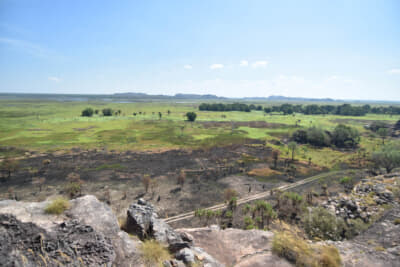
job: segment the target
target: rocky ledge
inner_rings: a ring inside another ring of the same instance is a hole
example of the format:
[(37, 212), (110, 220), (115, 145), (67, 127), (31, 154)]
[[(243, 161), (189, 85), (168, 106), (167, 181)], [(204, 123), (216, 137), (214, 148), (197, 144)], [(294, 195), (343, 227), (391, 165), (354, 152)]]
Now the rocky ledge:
[(121, 231), (116, 217), (112, 212), (109, 206), (101, 202), (94, 196), (88, 195), (70, 201), (70, 208), (62, 215), (45, 214), (45, 208), (51, 201), (37, 202), (21, 202), (10, 200), (0, 201), (0, 266), (145, 266), (140, 249), (143, 240), (150, 238), (154, 239), (169, 249), (174, 259), (163, 262), (164, 266), (189, 266), (196, 262), (199, 266), (216, 267), (223, 266), (201, 248), (194, 246), (190, 236), (176, 232), (168, 225), (158, 218), (153, 206), (143, 200), (131, 205), (127, 213), (128, 217), (126, 226), (129, 233)]

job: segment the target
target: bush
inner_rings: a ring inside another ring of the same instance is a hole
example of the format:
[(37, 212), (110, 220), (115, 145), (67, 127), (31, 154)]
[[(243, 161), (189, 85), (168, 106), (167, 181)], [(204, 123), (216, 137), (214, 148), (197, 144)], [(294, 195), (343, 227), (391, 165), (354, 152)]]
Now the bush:
[(388, 128), (388, 125), (385, 123), (381, 121), (375, 121), (370, 124), (369, 129), (374, 132), (376, 132), (381, 128)]
[(327, 134), (328, 133), (320, 128), (315, 127), (311, 127), (307, 129), (307, 142), (312, 145), (321, 147), (326, 146), (330, 146), (331, 143), (330, 136)]
[(353, 177), (349, 177), (348, 176), (341, 178), (339, 182), (342, 184), (346, 184), (351, 183), (353, 179), (351, 178)]
[(187, 112), (186, 115), (187, 119), (192, 122), (194, 122), (196, 120), (197, 114), (194, 112)]
[(171, 256), (167, 249), (155, 240), (147, 240), (142, 243), (140, 250), (142, 253), (142, 257), (146, 266), (162, 266), (162, 263), (166, 260), (170, 260)]
[(317, 238), (325, 240), (327, 239), (332, 240), (339, 240), (342, 238), (342, 234), (345, 229), (345, 225), (344, 221), (340, 218), (338, 218), (327, 210), (321, 207), (317, 207), (312, 210), (310, 214), (306, 215), (304, 222), (304, 227), (307, 234), (312, 238)]
[(113, 111), (111, 108), (106, 108), (102, 110), (103, 116), (112, 116), (114, 112)]
[(231, 188), (228, 188), (224, 190), (224, 198), (226, 202), (229, 202), (233, 197), (237, 197), (238, 195), (237, 191)]
[(254, 222), (252, 218), (250, 216), (246, 216), (245, 218), (244, 216), (244, 226), (246, 230), (250, 230), (255, 228)]
[(336, 147), (345, 148), (353, 148), (357, 146), (360, 141), (360, 135), (357, 129), (341, 124), (338, 124), (335, 128), (332, 134), (332, 142)]
[(91, 108), (87, 108), (82, 111), (82, 115), (80, 116), (89, 117), (93, 116), (94, 112), (95, 111)]
[(277, 232), (274, 237), (272, 247), (273, 252), (282, 257), (286, 258), (287, 260), (296, 264), (296, 266), (324, 266), (335, 267), (341, 266), (341, 262), (340, 255), (336, 247), (332, 246), (324, 245), (309, 244), (303, 239), (296, 235), (292, 233), (287, 231)]
[(69, 208), (69, 203), (67, 199), (61, 197), (54, 200), (49, 204), (46, 206), (45, 211), (46, 213), (50, 214), (54, 214), (59, 215)]
[(71, 197), (69, 198), (73, 198), (79, 195), (80, 195), (81, 191), (81, 183), (77, 182), (71, 182), (66, 185), (65, 188), (66, 193)]
[(369, 225), (363, 222), (363, 220), (359, 218), (355, 219), (349, 219), (347, 222), (347, 226), (345, 234), (346, 238), (350, 239), (356, 236), (362, 232), (366, 230), (367, 230)]
[(389, 173), (395, 168), (400, 166), (400, 150), (399, 146), (390, 145), (386, 145), (379, 151), (373, 153), (372, 156), (372, 161), (375, 165), (376, 167), (381, 168), (383, 168), (382, 167), (386, 169), (387, 173)]

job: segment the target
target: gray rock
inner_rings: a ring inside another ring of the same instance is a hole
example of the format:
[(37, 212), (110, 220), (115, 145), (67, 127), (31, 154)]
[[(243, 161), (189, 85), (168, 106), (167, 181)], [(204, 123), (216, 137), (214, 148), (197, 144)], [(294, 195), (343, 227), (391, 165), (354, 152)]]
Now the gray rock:
[[(44, 212), (45, 208), (51, 201), (37, 202), (0, 201), (0, 214), (10, 214), (14, 215), (16, 219), (22, 223), (29, 223), (36, 227), (40, 228), (45, 232), (52, 236), (57, 236), (62, 229), (58, 227), (64, 223), (72, 221), (76, 222), (80, 225), (91, 228), (96, 235), (102, 236), (111, 242), (114, 256), (112, 260), (112, 264), (118, 266), (143, 266), (138, 247), (142, 241), (132, 239), (129, 235), (124, 232), (120, 231), (117, 219), (110, 208), (105, 204), (101, 202), (94, 196), (85, 196), (70, 201), (70, 209), (62, 215), (51, 215)], [(91, 241), (95, 246), (99, 240), (93, 237)], [(96, 264), (86, 264), (89, 266), (98, 265)], [(90, 249), (89, 245), (86, 249)]]
[(126, 227), (128, 232), (137, 235), (141, 239), (150, 238), (154, 238), (159, 242), (168, 246), (170, 251), (174, 253), (184, 248), (188, 248), (190, 246), (189, 242), (183, 240), (181, 236), (177, 233), (167, 224), (163, 220), (158, 218), (157, 214), (154, 211), (154, 207), (149, 203), (141, 199), (135, 204), (131, 204), (127, 212), (127, 222)]
[(50, 232), (32, 223), (21, 222), (14, 215), (8, 214), (0, 214), (0, 266), (57, 266), (61, 265), (78, 266), (82, 264), (86, 266), (107, 266), (111, 267), (115, 259), (115, 252), (110, 239), (97, 232), (90, 226), (81, 224), (76, 220), (67, 221), (53, 227), (52, 231)]
[(181, 260), (185, 263), (187, 264), (191, 264), (195, 262), (195, 257), (193, 251), (188, 248), (184, 248), (182, 249), (176, 253), (176, 259)]

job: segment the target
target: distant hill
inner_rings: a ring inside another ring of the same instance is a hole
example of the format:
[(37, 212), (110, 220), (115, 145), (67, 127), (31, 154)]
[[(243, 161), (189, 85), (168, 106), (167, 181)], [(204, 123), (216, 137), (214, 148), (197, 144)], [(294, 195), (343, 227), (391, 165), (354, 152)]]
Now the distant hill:
[(348, 103), (391, 104), (399, 104), (400, 101), (365, 100), (341, 100), (329, 98), (313, 98), (293, 97), (289, 97), (277, 95), (273, 95), (268, 97), (255, 97), (233, 98), (217, 96), (212, 94), (207, 94), (203, 95), (199, 94), (183, 94), (181, 93), (173, 95), (154, 95), (136, 92), (128, 92), (126, 93), (104, 94), (95, 95), (79, 94), (44, 94), (22, 93), (0, 93), (0, 99), (27, 99), (40, 100), (63, 101), (99, 101), (122, 102), (142, 102), (151, 100), (154, 101), (167, 101), (165, 100), (174, 101), (213, 101), (215, 102), (220, 101), (241, 102), (239, 101), (256, 102), (311, 102)]

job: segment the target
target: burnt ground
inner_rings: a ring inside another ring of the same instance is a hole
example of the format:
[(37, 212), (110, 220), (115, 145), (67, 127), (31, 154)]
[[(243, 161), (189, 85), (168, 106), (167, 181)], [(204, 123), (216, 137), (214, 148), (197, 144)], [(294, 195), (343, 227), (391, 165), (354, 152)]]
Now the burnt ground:
[[(233, 145), (222, 147), (215, 147), (204, 150), (173, 150), (157, 153), (128, 151), (124, 152), (111, 152), (94, 150), (86, 151), (75, 150), (69, 153), (56, 153), (36, 156), (19, 160), (19, 169), (9, 178), (2, 178), (0, 184), (0, 199), (12, 198), (29, 201), (40, 201), (56, 195), (65, 195), (65, 187), (68, 182), (66, 177), (73, 172), (79, 174), (81, 179), (84, 183), (82, 187), (82, 194), (95, 194), (99, 199), (108, 202), (118, 216), (125, 214), (127, 207), (138, 198), (142, 197), (152, 202), (158, 207), (160, 216), (170, 216), (223, 202), (223, 191), (227, 188), (233, 188), (238, 191), (239, 197), (263, 191), (276, 186), (287, 179), (284, 173), (270, 177), (250, 177), (246, 173), (255, 168), (272, 166), (271, 149), (258, 141), (252, 141), (247, 144)], [(149, 175), (155, 183), (146, 194), (142, 182), (143, 175)], [(182, 188), (177, 183), (177, 177), (183, 168), (186, 173), (186, 180)], [(296, 179), (301, 179), (309, 175), (309, 173), (301, 173)], [(43, 185), (35, 183), (39, 177), (44, 181)], [(316, 171), (311, 166), (309, 171)], [(282, 167), (283, 161), (277, 165)]]

